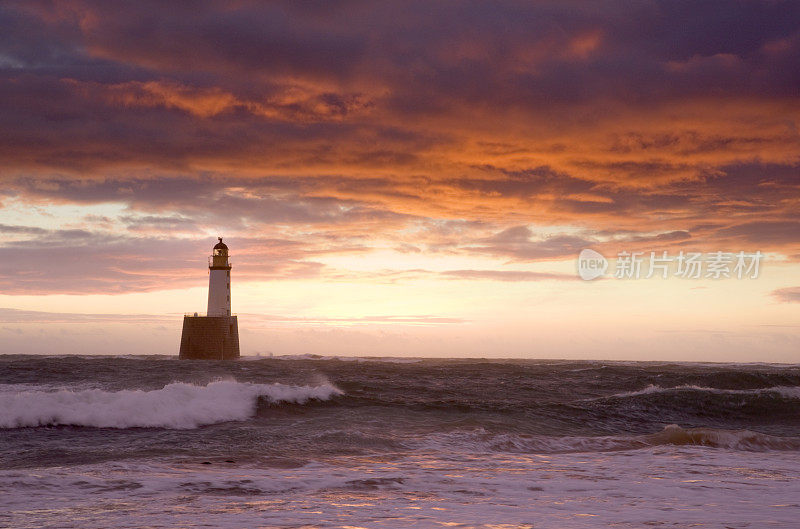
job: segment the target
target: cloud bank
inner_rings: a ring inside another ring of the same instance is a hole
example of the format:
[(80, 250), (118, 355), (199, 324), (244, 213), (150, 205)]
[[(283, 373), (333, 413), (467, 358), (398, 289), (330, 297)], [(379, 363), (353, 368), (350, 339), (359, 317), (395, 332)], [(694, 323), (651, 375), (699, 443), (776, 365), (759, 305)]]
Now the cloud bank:
[[(334, 274), (319, 260), (332, 253), (359, 257), (380, 246), (430, 254), (487, 257), (529, 263), (569, 258), (588, 245), (604, 251), (685, 248), (709, 251), (772, 251), (796, 259), (800, 252), (800, 100), (800, 6), (795, 2), (564, 2), (347, 2), (126, 3), (78, 1), (5, 3), (0, 8), (0, 202), (4, 210), (0, 285), (5, 293), (76, 293), (141, 291), (188, 285), (214, 234), (232, 235), (243, 264), (236, 272), (246, 279), (281, 279)], [(35, 215), (38, 208), (97, 208), (54, 227)], [(459, 279), (537, 280), (547, 276), (475, 270), (452, 270)]]

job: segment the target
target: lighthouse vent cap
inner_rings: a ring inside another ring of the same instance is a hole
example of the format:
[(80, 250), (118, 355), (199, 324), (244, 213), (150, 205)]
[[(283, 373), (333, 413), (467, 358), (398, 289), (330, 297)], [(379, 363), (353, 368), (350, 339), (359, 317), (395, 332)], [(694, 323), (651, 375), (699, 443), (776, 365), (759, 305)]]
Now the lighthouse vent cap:
[(212, 248), (215, 250), (223, 249), (227, 250), (228, 248), (222, 241), (222, 237), (218, 237), (219, 242)]

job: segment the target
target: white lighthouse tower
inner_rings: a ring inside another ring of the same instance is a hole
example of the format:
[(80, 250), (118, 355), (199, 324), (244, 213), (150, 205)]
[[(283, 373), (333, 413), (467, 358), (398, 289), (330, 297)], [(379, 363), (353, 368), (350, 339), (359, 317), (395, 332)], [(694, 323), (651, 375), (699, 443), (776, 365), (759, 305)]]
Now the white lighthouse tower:
[(209, 258), (209, 283), (207, 316), (231, 316), (231, 301), (230, 274), (231, 266), (228, 260), (228, 247), (222, 241), (222, 237), (218, 237), (219, 242), (213, 247), (213, 253)]
[(185, 315), (179, 355), (180, 359), (220, 360), (237, 359), (240, 355), (238, 333), (238, 317), (231, 314), (230, 264), (227, 245), (222, 242), (222, 237), (218, 237), (219, 242), (213, 247), (213, 251), (208, 261), (209, 275), (208, 308), (205, 316), (194, 313)]

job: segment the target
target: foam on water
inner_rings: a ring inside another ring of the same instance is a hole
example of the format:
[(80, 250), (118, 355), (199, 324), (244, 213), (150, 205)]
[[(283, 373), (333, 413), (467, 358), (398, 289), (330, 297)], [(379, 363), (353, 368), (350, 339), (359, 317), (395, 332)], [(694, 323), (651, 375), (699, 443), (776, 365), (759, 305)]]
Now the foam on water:
[(641, 390), (617, 393), (610, 395), (586, 400), (601, 400), (615, 398), (624, 398), (655, 394), (690, 392), (701, 392), (722, 395), (766, 395), (770, 394), (779, 395), (785, 398), (792, 399), (800, 399), (800, 387), (778, 386), (774, 387), (751, 389), (725, 389), (691, 385), (685, 385), (670, 387), (664, 387), (651, 384)]
[(440, 527), (575, 529), (606, 527), (636, 529), (644, 527), (783, 528), (796, 527), (800, 493), (800, 467), (793, 455), (784, 452), (765, 459), (760, 454), (716, 451), (699, 454), (699, 447), (672, 446), (641, 451), (600, 454), (559, 454), (547, 457), (497, 454), (478, 458), (467, 452), (440, 454), (415, 453), (387, 460), (343, 459), (334, 464), (312, 463), (289, 472), (259, 466), (162, 464), (155, 462), (110, 463), (75, 467), (61, 467), (34, 473), (0, 470), (0, 493), (8, 509), (0, 513), (0, 524), (16, 527), (89, 528), (126, 527), (318, 527), (322, 528), (369, 527), (390, 529)]
[(304, 403), (312, 399), (326, 400), (343, 392), (329, 383), (313, 386), (292, 386), (281, 384), (255, 384), (225, 380), (212, 382), (204, 386), (185, 383), (171, 383), (160, 389), (148, 391), (139, 390), (106, 391), (98, 389), (75, 390), (46, 388), (20, 390), (18, 386), (0, 388), (0, 428), (33, 427), (47, 425), (68, 425), (110, 428), (153, 427), (160, 428), (187, 429), (220, 422), (244, 420), (254, 415), (259, 396), (275, 403)]
[(550, 436), (504, 433), (491, 433), (482, 428), (465, 431), (457, 431), (431, 435), (418, 443), (417, 448), (447, 451), (468, 449), (475, 453), (515, 453), (548, 454), (594, 452), (608, 452), (634, 450), (663, 446), (699, 446), (729, 450), (753, 451), (788, 450), (800, 450), (800, 437), (780, 437), (744, 430), (731, 430), (708, 428), (683, 428), (672, 423), (659, 432), (641, 435), (593, 436)]

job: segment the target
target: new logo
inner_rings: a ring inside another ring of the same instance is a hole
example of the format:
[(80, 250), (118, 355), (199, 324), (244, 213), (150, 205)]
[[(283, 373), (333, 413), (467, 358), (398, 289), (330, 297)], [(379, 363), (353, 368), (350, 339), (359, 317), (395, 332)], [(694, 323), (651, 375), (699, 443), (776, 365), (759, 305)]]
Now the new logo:
[(583, 249), (578, 256), (577, 267), (579, 276), (584, 280), (592, 280), (602, 276), (606, 273), (609, 264), (606, 258), (599, 253), (591, 249)]

